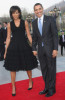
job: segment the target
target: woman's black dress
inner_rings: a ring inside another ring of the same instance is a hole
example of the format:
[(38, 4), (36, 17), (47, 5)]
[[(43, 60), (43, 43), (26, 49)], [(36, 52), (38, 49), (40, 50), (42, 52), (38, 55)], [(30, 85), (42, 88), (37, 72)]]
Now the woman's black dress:
[(31, 70), (37, 67), (37, 60), (35, 56), (34, 56), (32, 52), (32, 48), (29, 46), (25, 33), (25, 22), (26, 21), (22, 20), (21, 19), (19, 27), (16, 27), (14, 21), (11, 21), (10, 23), (12, 34), (11, 40), (9, 46), (7, 50), (6, 58), (4, 64), (4, 66), (7, 70), (12, 71), (27, 70), (25, 71), (30, 70)]

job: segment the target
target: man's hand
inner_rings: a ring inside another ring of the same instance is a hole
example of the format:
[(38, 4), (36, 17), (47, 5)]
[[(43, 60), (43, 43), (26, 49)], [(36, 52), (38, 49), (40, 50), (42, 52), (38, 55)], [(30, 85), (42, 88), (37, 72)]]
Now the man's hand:
[(53, 59), (54, 58), (57, 56), (58, 52), (57, 50), (53, 50), (52, 55)]
[(37, 51), (33, 51), (33, 55), (36, 56), (37, 56)]

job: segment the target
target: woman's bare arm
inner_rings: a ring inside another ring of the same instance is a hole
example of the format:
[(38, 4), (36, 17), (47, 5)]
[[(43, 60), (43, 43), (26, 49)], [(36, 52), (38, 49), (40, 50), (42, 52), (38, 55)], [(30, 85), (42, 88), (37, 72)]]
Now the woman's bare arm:
[(7, 28), (7, 33), (6, 46), (5, 50), (4, 59), (6, 57), (7, 49), (9, 45), (11, 37), (11, 32), (10, 23), (8, 23)]
[(27, 21), (25, 21), (25, 26), (28, 39), (31, 45), (32, 45), (32, 38), (29, 30), (29, 26)]

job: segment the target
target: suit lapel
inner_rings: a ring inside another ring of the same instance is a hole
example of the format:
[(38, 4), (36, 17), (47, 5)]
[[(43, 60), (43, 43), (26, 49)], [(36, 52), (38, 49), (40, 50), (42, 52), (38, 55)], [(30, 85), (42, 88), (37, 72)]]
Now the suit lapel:
[(36, 27), (38, 35), (41, 36), (41, 35), (38, 28), (38, 17), (36, 20)]
[(45, 14), (44, 16), (43, 23), (42, 32), (42, 36), (44, 36), (44, 33), (46, 32), (44, 32), (46, 28), (46, 22), (47, 20)]
[(65, 34), (64, 36), (64, 41), (65, 39)]
[(45, 15), (44, 14), (43, 24), (42, 31), (42, 35), (40, 33), (38, 27), (38, 17), (36, 20), (36, 28), (38, 32), (37, 32), (40, 37), (41, 35), (41, 37), (45, 35), (43, 34), (46, 32), (44, 32), (46, 28), (46, 23), (47, 19)]

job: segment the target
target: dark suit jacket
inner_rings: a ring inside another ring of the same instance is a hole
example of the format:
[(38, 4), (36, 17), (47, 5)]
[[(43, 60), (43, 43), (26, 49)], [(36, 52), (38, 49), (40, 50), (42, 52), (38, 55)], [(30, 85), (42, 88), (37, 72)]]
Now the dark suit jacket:
[[(59, 40), (59, 44), (62, 45), (65, 43), (64, 41), (63, 43), (62, 35), (61, 35)], [(64, 34), (64, 38), (65, 40), (65, 36)]]
[(0, 30), (0, 45), (3, 45), (4, 43), (4, 32), (2, 27)]
[(38, 19), (35, 19), (32, 24), (33, 30), (33, 35), (32, 48), (33, 51), (36, 51), (36, 46), (38, 43), (38, 53), (42, 52), (41, 51), (42, 45), (42, 41), (44, 43), (44, 47), (46, 51), (49, 55), (52, 55), (52, 50), (58, 50), (58, 34), (57, 30), (56, 23), (55, 19), (53, 17), (44, 15), (43, 24), (42, 33), (42, 37), (40, 34), (38, 27)]

